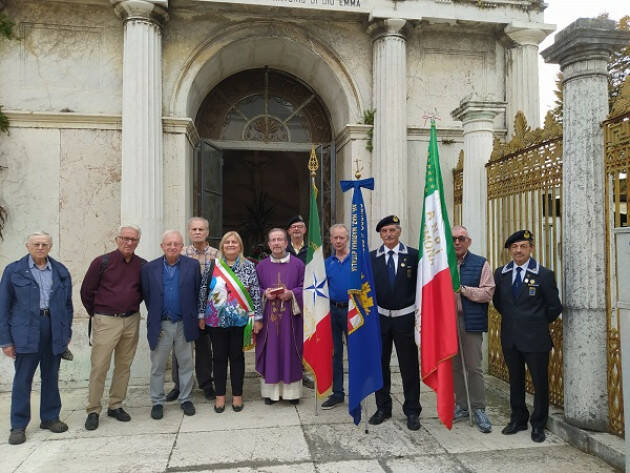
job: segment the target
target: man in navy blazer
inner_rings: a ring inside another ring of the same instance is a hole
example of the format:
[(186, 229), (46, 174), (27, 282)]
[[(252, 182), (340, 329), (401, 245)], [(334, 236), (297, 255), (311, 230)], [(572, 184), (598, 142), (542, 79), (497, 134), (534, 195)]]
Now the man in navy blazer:
[(71, 276), (65, 266), (48, 256), (53, 243), (50, 235), (44, 231), (28, 235), (26, 245), (29, 254), (5, 268), (0, 284), (0, 346), (4, 354), (15, 360), (15, 375), (13, 381), (11, 408), (11, 429), (9, 444), (21, 444), (26, 440), (25, 430), (30, 420), (30, 396), (33, 376), (39, 364), (41, 374), (40, 427), (60, 434), (68, 429), (67, 425), (59, 420), (61, 401), (58, 386), (58, 372), (62, 353), (66, 350), (71, 338), (73, 313)]
[(144, 265), (141, 272), (143, 297), (148, 311), (147, 320), (147, 336), (151, 352), (151, 363), (150, 392), (152, 404), (151, 417), (160, 420), (163, 416), (163, 405), (166, 400), (164, 389), (164, 373), (171, 350), (173, 350), (177, 359), (180, 384), (179, 402), (182, 409), (186, 415), (195, 415), (195, 409), (192, 402), (193, 372), (193, 341), (199, 337), (197, 302), (201, 278), (199, 262), (195, 259), (180, 255), (183, 244), (183, 236), (179, 231), (169, 230), (163, 234), (161, 246), (164, 255)]
[[(501, 328), (501, 341), (504, 358), (509, 371), (511, 417), (509, 423), (501, 432), (507, 436), (527, 429), (528, 418), (532, 426), (531, 438), (535, 442), (543, 442), (545, 438), (544, 430), (548, 415), (548, 373), (549, 353), (552, 347), (549, 325), (560, 315), (562, 308), (553, 271), (542, 266), (531, 256), (534, 246), (532, 233), (527, 230), (521, 230), (511, 235), (505, 242), (505, 248), (509, 250), (512, 260), (507, 264), (496, 269), (494, 277), (496, 285), (493, 301), (495, 307), (502, 317)], [(530, 419), (525, 400), (525, 364), (529, 368), (534, 386), (534, 410)]]

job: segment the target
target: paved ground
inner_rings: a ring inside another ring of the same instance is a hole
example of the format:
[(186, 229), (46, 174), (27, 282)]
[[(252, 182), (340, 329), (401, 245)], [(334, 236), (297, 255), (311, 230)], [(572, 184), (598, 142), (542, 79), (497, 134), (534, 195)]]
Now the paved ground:
[[(312, 391), (304, 389), (306, 398), (297, 406), (282, 402), (266, 407), (260, 398), (258, 379), (250, 375), (245, 381), (245, 409), (237, 414), (229, 408), (222, 414), (213, 413), (212, 406), (196, 392), (197, 415), (185, 418), (177, 403), (167, 404), (164, 420), (156, 421), (149, 417), (150, 405), (147, 386), (131, 387), (126, 405), (132, 418), (130, 423), (122, 423), (102, 415), (99, 429), (91, 432), (84, 430), (86, 388), (62, 390), (62, 419), (69, 424), (69, 432), (57, 435), (39, 429), (38, 407), (40, 393), (33, 391), (33, 420), (27, 431), (27, 442), (19, 446), (8, 446), (10, 393), (0, 393), (0, 469), (3, 473), (50, 472), (78, 473), (97, 472), (273, 472), (277, 473), (390, 472), (505, 472), (532, 473), (551, 472), (594, 473), (616, 471), (601, 460), (577, 450), (548, 432), (547, 441), (542, 444), (532, 443), (529, 431), (506, 437), (499, 432), (507, 420), (506, 404), (501, 395), (490, 388), (488, 413), (495, 427), (491, 434), (482, 434), (466, 423), (457, 423), (450, 432), (441, 425), (436, 416), (434, 395), (423, 385), (421, 430), (414, 432), (407, 430), (401, 408), (402, 391), (398, 374), (394, 374), (395, 405), (393, 418), (365, 433), (364, 424), (355, 428), (347, 412), (347, 405), (315, 415)], [(370, 398), (368, 412), (373, 413), (374, 403)]]

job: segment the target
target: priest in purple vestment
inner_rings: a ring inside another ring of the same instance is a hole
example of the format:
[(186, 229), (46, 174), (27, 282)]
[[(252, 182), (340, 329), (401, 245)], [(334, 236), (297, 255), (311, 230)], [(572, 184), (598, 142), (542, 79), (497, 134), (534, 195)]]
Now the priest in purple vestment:
[(301, 396), (302, 382), (303, 323), (302, 308), (302, 292), (305, 267), (301, 260), (287, 252), (288, 238), (285, 230), (276, 228), (268, 232), (268, 244), (272, 254), (258, 264), (257, 271), (262, 293), (264, 312), (262, 321), (256, 321), (254, 325), (256, 335), (256, 370), (262, 375), (261, 392), (266, 404), (272, 404), (281, 398), (297, 405)]

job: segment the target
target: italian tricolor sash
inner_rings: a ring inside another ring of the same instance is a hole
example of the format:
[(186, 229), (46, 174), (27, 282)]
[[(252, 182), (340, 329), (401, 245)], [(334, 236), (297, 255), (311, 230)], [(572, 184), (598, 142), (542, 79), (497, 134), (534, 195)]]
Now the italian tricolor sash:
[(254, 305), (251, 296), (240, 280), (223, 259), (217, 258), (213, 273), (213, 277), (215, 280), (213, 287), (209, 294), (206, 312), (206, 320), (209, 326), (222, 326), (219, 322), (219, 313), (223, 311), (229, 312), (233, 319), (230, 325), (241, 326), (245, 326), (243, 342), (243, 350), (249, 350), (255, 346), (255, 338), (253, 333), (254, 313)]

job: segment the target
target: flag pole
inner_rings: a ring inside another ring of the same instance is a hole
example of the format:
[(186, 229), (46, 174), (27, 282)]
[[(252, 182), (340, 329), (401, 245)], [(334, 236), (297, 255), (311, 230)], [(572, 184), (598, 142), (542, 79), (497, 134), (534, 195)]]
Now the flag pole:
[(361, 403), (361, 408), (363, 412), (363, 417), (365, 424), (365, 434), (369, 434), (367, 408), (365, 407), (365, 403), (363, 400)]
[(464, 379), (464, 383), (466, 394), (467, 404), (469, 416), (469, 422), (470, 426), (473, 426), (472, 412), (471, 405), (469, 389), (468, 380), (468, 376), (467, 372), (461, 339), (461, 334), (460, 330), (459, 321), (457, 321), (457, 336), (461, 362), (463, 375)]
[[(316, 173), (319, 167), (315, 151), (315, 146), (316, 145), (312, 144), (311, 152), (307, 166), (310, 172), (311, 178), (311, 189), (316, 189), (315, 182)], [(318, 401), (317, 378), (313, 372), (314, 386), (314, 401), (315, 416), (318, 416)], [(317, 198), (317, 195), (315, 195), (315, 202)]]

